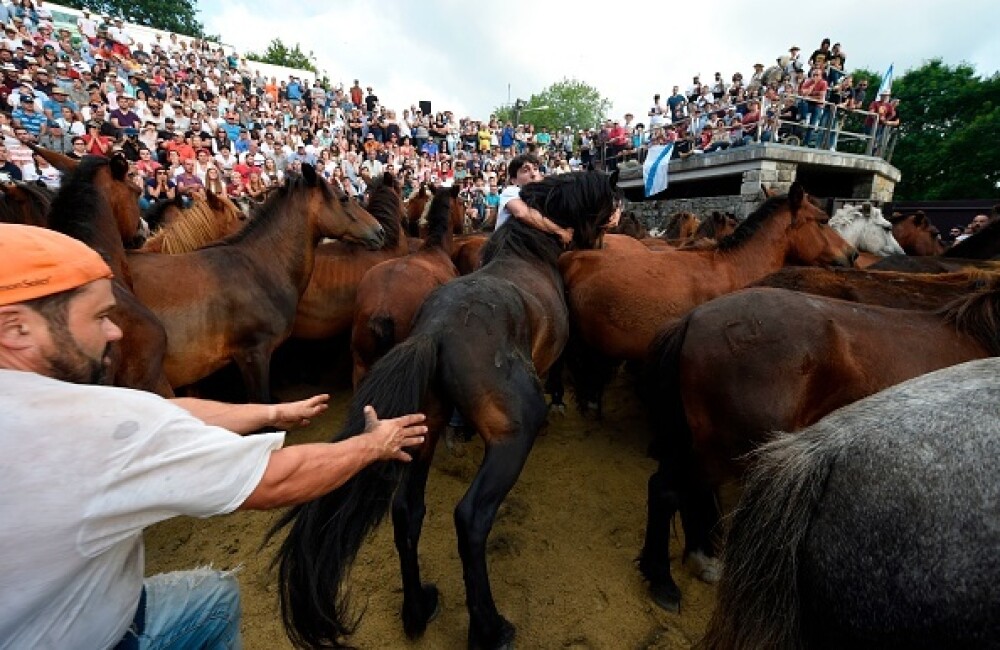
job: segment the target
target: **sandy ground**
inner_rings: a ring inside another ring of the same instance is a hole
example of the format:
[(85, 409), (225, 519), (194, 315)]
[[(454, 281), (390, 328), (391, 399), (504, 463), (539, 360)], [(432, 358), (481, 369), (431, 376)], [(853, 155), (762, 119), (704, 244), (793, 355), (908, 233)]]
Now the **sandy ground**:
[[(645, 514), (645, 485), (655, 465), (645, 454), (649, 436), (642, 410), (625, 378), (620, 378), (608, 394), (603, 422), (584, 419), (574, 412), (552, 416), (546, 434), (539, 438), (520, 479), (500, 511), (490, 539), (490, 570), (494, 593), (501, 612), (518, 628), (518, 648), (688, 648), (702, 633), (712, 606), (713, 589), (695, 579), (679, 560), (680, 539), (674, 546), (674, 575), (685, 597), (680, 615), (669, 614), (652, 604), (634, 562), (642, 543)], [(404, 636), (398, 614), (402, 601), (397, 557), (388, 520), (361, 551), (350, 578), (354, 604), (367, 610), (353, 642), (358, 648), (465, 648), (468, 621), (452, 514), (481, 460), (482, 446), (478, 439), (465, 444), (466, 455), (458, 458), (440, 444), (428, 486), (427, 511), (420, 548), (423, 577), (441, 589), (442, 609), (421, 640), (411, 643)], [(274, 513), (238, 513), (209, 520), (177, 519), (152, 528), (146, 536), (148, 574), (209, 564), (219, 568), (245, 567), (241, 575), (244, 615), (244, 646), (252, 650), (290, 647), (280, 624), (274, 573), (269, 567), (274, 545), (260, 549), (264, 534), (275, 518)], [(330, 410), (309, 428), (289, 434), (289, 443), (326, 440), (341, 423), (349, 394), (343, 389), (333, 398)], [(308, 395), (313, 389), (299, 386), (278, 392), (283, 400)]]

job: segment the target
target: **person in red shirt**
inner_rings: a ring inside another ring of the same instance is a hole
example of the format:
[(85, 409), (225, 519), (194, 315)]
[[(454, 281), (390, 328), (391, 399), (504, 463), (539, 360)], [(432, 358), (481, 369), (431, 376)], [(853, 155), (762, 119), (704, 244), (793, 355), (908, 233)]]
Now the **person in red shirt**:
[(808, 146), (814, 146), (817, 132), (817, 127), (823, 116), (828, 85), (822, 68), (818, 67), (812, 69), (809, 76), (801, 85), (799, 91), (800, 98), (799, 105), (799, 111), (804, 123), (807, 127), (807, 132), (803, 145)]
[(100, 126), (94, 122), (89, 122), (87, 132), (83, 137), (85, 142), (87, 154), (92, 155), (108, 157), (112, 149), (112, 138), (100, 134)]
[(619, 160), (620, 153), (627, 148), (629, 140), (629, 134), (627, 129), (621, 125), (621, 122), (616, 120), (613, 125), (608, 134), (608, 140), (607, 161), (609, 171), (614, 171), (617, 167)]
[(184, 133), (182, 131), (178, 131), (173, 134), (173, 140), (164, 144), (164, 148), (169, 152), (176, 151), (181, 162), (191, 159), (194, 160), (196, 156), (194, 148), (188, 143)]

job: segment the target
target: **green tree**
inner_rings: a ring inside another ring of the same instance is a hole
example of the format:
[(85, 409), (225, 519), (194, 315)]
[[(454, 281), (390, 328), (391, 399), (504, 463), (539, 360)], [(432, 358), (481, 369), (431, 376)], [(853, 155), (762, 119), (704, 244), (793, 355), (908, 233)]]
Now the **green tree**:
[(72, 8), (81, 10), (86, 8), (97, 14), (119, 17), (130, 23), (172, 32), (188, 36), (210, 40), (219, 40), (218, 37), (206, 35), (202, 23), (196, 18), (197, 0), (64, 0), (60, 3)]
[(902, 178), (896, 189), (896, 197), (905, 200), (989, 199), (1000, 198), (1000, 118), (1000, 74), (981, 79), (970, 64), (949, 66), (936, 59), (910, 71), (893, 83), (893, 95), (900, 99), (900, 136), (891, 161), (901, 170)]
[(292, 48), (286, 46), (280, 38), (274, 38), (262, 54), (250, 52), (246, 53), (246, 59), (302, 70), (308, 70), (315, 73), (319, 72), (317, 67), (314, 53), (311, 51), (307, 54), (302, 51), (298, 42)]
[[(520, 110), (519, 122), (523, 124), (533, 124), (537, 129), (544, 128), (554, 131), (569, 125), (574, 131), (583, 128), (598, 126), (611, 109), (611, 101), (601, 96), (597, 89), (581, 81), (568, 79), (563, 79), (529, 98)], [(513, 121), (517, 106), (499, 107), (494, 111), (500, 121)]]

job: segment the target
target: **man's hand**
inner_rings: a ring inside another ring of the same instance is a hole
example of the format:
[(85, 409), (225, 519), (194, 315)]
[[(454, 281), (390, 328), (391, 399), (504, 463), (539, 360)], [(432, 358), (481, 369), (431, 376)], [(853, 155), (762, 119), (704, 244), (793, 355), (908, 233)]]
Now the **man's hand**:
[(273, 412), (272, 425), (278, 429), (287, 430), (298, 427), (308, 426), (313, 418), (323, 413), (328, 407), (329, 394), (320, 394), (307, 399), (294, 402), (283, 403), (272, 405)]
[(560, 228), (556, 226), (557, 230), (556, 230), (555, 234), (560, 238), (561, 242), (564, 246), (568, 246), (572, 241), (574, 232), (572, 228)]
[(371, 438), (378, 460), (387, 461), (394, 460), (409, 462), (413, 459), (403, 448), (418, 446), (424, 442), (424, 435), (427, 431), (427, 427), (421, 425), (425, 420), (425, 414), (411, 414), (388, 420), (379, 420), (373, 407), (369, 405), (364, 408), (364, 413), (366, 424), (364, 433)]

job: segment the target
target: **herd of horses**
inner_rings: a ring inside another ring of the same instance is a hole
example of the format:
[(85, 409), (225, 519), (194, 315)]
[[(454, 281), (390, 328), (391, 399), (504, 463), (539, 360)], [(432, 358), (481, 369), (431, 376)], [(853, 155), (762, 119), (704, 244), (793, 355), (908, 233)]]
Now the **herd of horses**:
[[(499, 506), (514, 485), (549, 411), (545, 391), (558, 403), (564, 373), (571, 381), (579, 407), (600, 410), (603, 388), (623, 361), (633, 367), (651, 417), (651, 453), (659, 464), (648, 483), (646, 532), (638, 566), (657, 605), (678, 612), (682, 596), (670, 573), (674, 515), (679, 514), (686, 557), (703, 581), (720, 581), (718, 606), (703, 643), (708, 647), (932, 647), (954, 638), (976, 648), (1000, 637), (995, 606), (983, 606), (1000, 570), (973, 562), (976, 550), (960, 543), (1000, 546), (998, 527), (974, 528), (995, 502), (997, 363), (988, 359), (1000, 355), (1000, 239), (996, 223), (947, 252), (924, 215), (886, 219), (871, 205), (846, 205), (830, 218), (796, 182), (784, 196), (769, 195), (749, 217), (677, 215), (654, 237), (622, 205), (612, 177), (595, 171), (553, 176), (521, 189), (525, 202), (574, 234), (568, 251), (553, 237), (513, 220), (491, 235), (465, 233), (465, 208), (455, 188), (425, 188), (405, 202), (391, 173), (374, 181), (364, 204), (349, 198), (304, 165), (247, 218), (224, 196), (165, 203), (146, 216), (155, 232), (143, 241), (137, 191), (122, 157), (73, 159), (39, 150), (65, 177), (58, 195), (18, 181), (1, 187), (0, 220), (53, 228), (89, 243), (107, 259), (115, 274), (116, 320), (125, 333), (113, 356), (114, 383), (173, 396), (231, 363), (239, 369), (250, 400), (270, 401), (271, 356), (286, 341), (350, 338), (355, 392), (339, 440), (364, 431), (363, 407), (371, 403), (383, 418), (424, 411), (430, 433), (410, 464), (374, 464), (332, 493), (286, 512), (270, 534), (283, 536), (276, 560), (282, 615), (289, 638), (300, 647), (338, 647), (358, 624), (346, 596), (350, 564), (374, 527), (390, 512), (403, 579), (402, 622), (407, 636), (418, 639), (438, 610), (438, 589), (422, 579), (418, 554), (427, 481), (437, 443), (456, 413), (486, 444), (482, 463), (454, 513), (469, 613), (469, 648), (512, 648), (516, 630), (494, 602), (487, 565), (487, 540)], [(716, 495), (722, 483), (746, 480), (746, 493), (727, 527)], [(870, 539), (869, 529), (906, 536), (907, 541)], [(913, 501), (923, 480), (939, 493)], [(943, 530), (919, 520), (929, 512), (946, 524)], [(720, 563), (720, 537), (730, 531)]]

